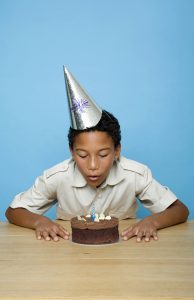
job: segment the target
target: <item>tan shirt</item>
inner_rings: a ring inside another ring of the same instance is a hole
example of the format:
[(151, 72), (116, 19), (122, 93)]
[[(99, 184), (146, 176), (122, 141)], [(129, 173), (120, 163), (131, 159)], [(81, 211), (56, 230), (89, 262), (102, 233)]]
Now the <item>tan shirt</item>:
[(141, 201), (144, 206), (154, 213), (160, 212), (164, 210), (174, 202), (177, 198), (168, 188), (163, 186), (153, 178), (150, 169), (146, 166), (137, 162), (121, 157), (119, 161), (115, 162), (105, 182), (98, 188), (94, 188), (89, 186), (82, 175), (79, 171), (75, 163), (72, 159), (66, 160), (59, 164), (45, 171), (42, 176), (38, 177), (32, 187), (25, 192), (18, 194), (14, 199), (10, 206), (13, 208), (22, 207), (27, 209), (32, 212), (39, 214), (43, 214), (51, 207), (54, 202), (57, 202), (57, 218), (68, 220), (72, 217), (78, 215), (85, 215), (91, 212), (91, 208), (94, 202), (96, 212), (117, 217), (121, 219), (128, 218), (135, 218), (137, 207), (137, 198)]

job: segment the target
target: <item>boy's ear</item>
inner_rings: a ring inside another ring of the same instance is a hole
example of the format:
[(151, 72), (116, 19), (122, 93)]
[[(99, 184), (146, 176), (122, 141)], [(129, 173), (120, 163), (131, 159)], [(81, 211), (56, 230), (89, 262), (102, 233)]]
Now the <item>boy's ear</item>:
[(118, 160), (120, 156), (121, 148), (121, 144), (119, 144), (115, 149), (115, 160)]

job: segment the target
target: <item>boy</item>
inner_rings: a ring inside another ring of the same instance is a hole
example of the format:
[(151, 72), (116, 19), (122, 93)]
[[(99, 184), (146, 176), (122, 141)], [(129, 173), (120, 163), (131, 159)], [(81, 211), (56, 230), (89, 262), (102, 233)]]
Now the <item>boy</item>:
[(99, 108), (86, 93), (67, 69), (65, 69), (65, 78), (71, 118), (71, 125), (68, 136), (70, 149), (72, 158), (63, 162), (44, 172), (43, 175), (36, 179), (35, 183), (32, 188), (25, 192), (17, 195), (6, 212), (6, 216), (11, 223), (29, 228), (35, 229), (37, 239), (41, 239), (58, 241), (60, 238), (69, 239), (69, 233), (60, 225), (55, 223), (43, 215), (51, 205), (57, 201), (57, 219), (69, 219), (76, 215), (86, 215), (91, 212), (92, 207), (95, 206), (96, 212), (108, 214), (122, 219), (129, 218), (134, 218), (137, 206), (136, 197), (142, 202), (144, 206), (150, 210), (152, 214), (128, 228), (121, 233), (123, 240), (127, 240), (135, 235), (138, 243), (143, 240), (150, 241), (151, 239), (158, 240), (157, 230), (166, 227), (171, 226), (186, 221), (189, 213), (187, 207), (167, 188), (163, 186), (154, 179), (152, 177), (151, 171), (144, 165), (120, 156), (121, 147), (120, 143), (121, 139), (120, 126), (117, 119), (111, 114)]

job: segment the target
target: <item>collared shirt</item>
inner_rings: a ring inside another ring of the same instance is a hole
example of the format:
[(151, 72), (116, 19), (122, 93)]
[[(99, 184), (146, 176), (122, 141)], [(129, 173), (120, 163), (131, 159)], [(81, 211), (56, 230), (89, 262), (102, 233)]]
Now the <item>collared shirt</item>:
[(121, 157), (118, 161), (114, 163), (105, 181), (100, 187), (96, 188), (89, 186), (72, 159), (66, 160), (59, 164), (45, 171), (42, 176), (38, 177), (32, 187), (28, 190), (17, 195), (12, 202), (10, 206), (13, 208), (21, 207), (38, 214), (43, 214), (55, 203), (57, 203), (57, 218), (67, 220), (76, 215), (86, 215), (90, 213), (93, 205), (95, 206), (95, 211), (107, 215), (115, 216), (121, 219), (128, 218), (136, 218), (137, 198), (141, 201), (143, 205), (153, 213), (161, 212), (171, 205), (177, 198), (168, 188), (162, 185), (153, 178), (150, 169), (146, 166), (138, 162)]

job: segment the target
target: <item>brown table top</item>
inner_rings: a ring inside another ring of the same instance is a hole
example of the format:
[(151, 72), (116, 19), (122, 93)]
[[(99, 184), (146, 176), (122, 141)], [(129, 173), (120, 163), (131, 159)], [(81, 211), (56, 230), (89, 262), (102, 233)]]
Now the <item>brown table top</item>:
[[(194, 219), (186, 223), (167, 228), (159, 231), (159, 241), (137, 243), (135, 237), (128, 241), (121, 241), (115, 244), (103, 246), (89, 246), (76, 244), (69, 241), (49, 242), (36, 240), (34, 231), (6, 223), (0, 223), (0, 299), (37, 299), (135, 299), (194, 299)], [(136, 220), (126, 220), (120, 222), (120, 231), (127, 227)], [(70, 223), (66, 221), (60, 221), (68, 230)]]

